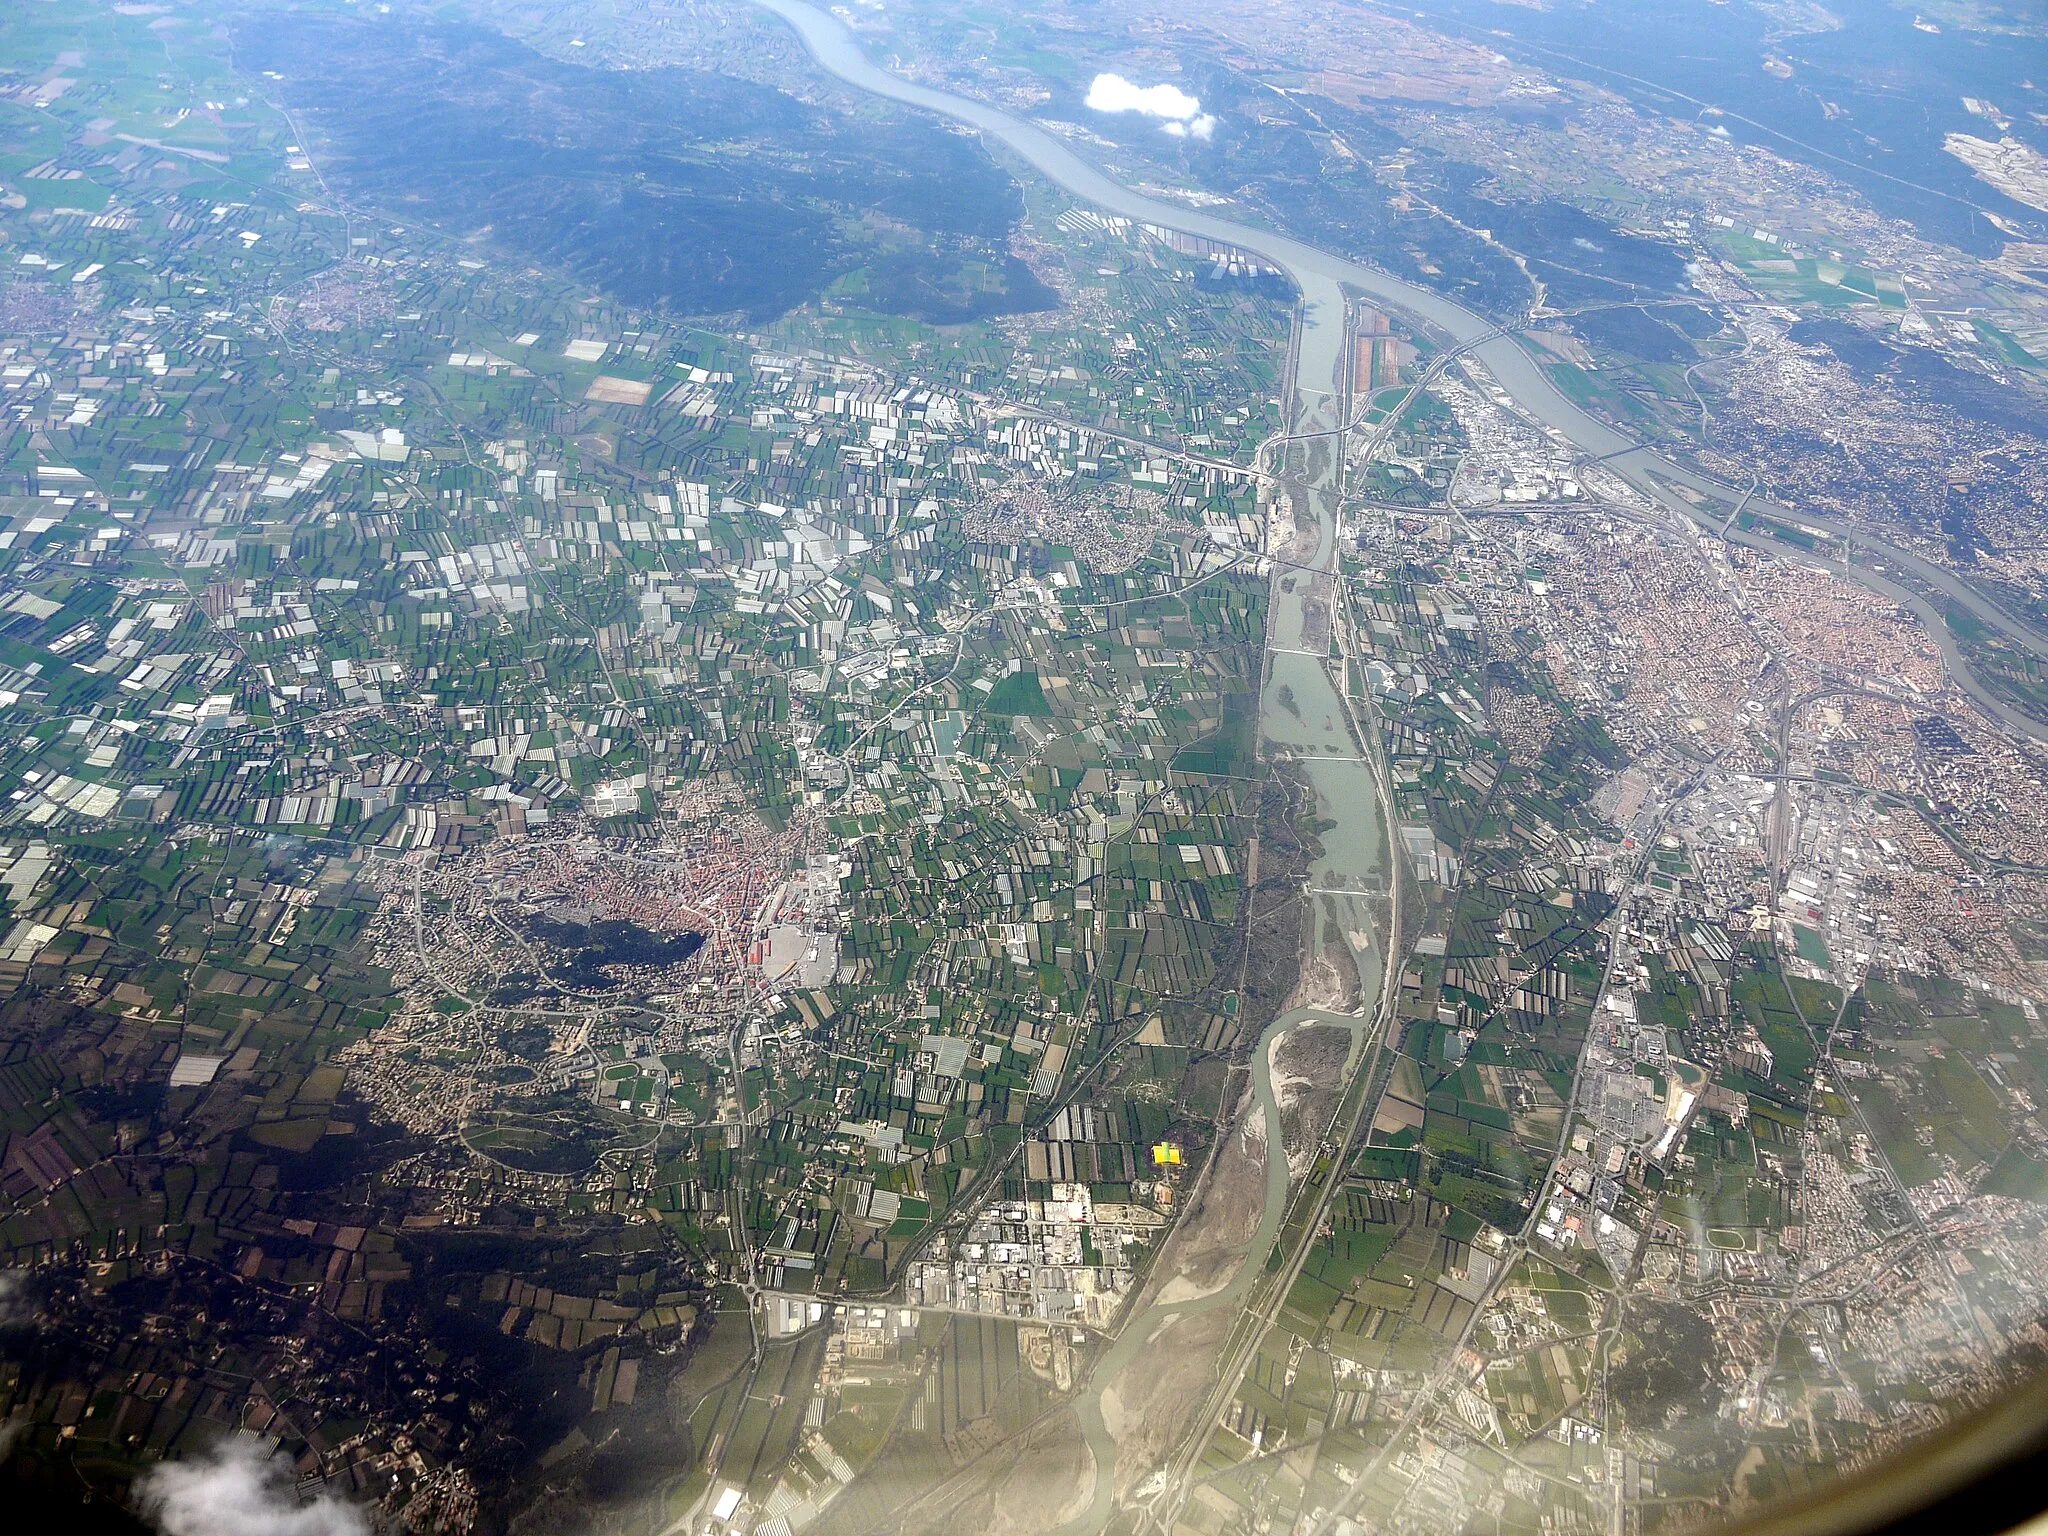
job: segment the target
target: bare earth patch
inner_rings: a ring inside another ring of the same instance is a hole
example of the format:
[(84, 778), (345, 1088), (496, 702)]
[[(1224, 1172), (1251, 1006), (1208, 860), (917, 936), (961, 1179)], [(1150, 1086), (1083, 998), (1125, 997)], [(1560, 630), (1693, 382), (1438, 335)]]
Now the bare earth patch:
[(598, 376), (590, 386), (584, 398), (593, 402), (641, 406), (647, 403), (652, 387), (648, 382), (609, 376)]
[(1303, 1025), (1289, 1030), (1275, 1039), (1269, 1048), (1274, 1095), (1280, 1108), (1284, 1143), (1291, 1179), (1298, 1179), (1305, 1171), (1342, 1092), (1343, 1069), (1352, 1046), (1351, 1032), (1338, 1026)]
[(1241, 1264), (1264, 1207), (1265, 1154), (1264, 1116), (1257, 1111), (1247, 1079), (1226, 1124), (1230, 1126), (1211, 1166), (1155, 1267), (1148, 1288), (1158, 1303), (1171, 1305), (1204, 1297), (1226, 1286)]
[(1070, 1414), (1062, 1414), (1028, 1438), (1013, 1458), (971, 1489), (922, 1512), (901, 1525), (904, 1536), (953, 1536), (970, 1531), (992, 1536), (1025, 1536), (1057, 1528), (1085, 1511), (1095, 1486), (1093, 1460)]
[(1141, 1483), (1187, 1434), (1207, 1395), (1212, 1368), (1237, 1312), (1231, 1306), (1217, 1306), (1192, 1316), (1180, 1315), (1167, 1322), (1101, 1396), (1104, 1424), (1118, 1446), (1113, 1495), (1120, 1500)]

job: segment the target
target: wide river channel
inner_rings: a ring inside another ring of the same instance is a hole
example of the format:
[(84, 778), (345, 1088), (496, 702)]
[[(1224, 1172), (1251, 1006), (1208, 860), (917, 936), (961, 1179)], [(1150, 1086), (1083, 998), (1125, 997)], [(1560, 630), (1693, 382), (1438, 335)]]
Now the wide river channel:
[[(800, 0), (756, 0), (788, 21), (823, 68), (862, 90), (966, 123), (995, 139), (1071, 194), (1105, 211), (1253, 251), (1287, 273), (1301, 294), (1295, 390), (1302, 401), (1332, 389), (1345, 341), (1345, 292), (1347, 288), (1423, 327), (1439, 345), (1458, 347), (1477, 359), (1508, 394), (1549, 433), (1607, 467), (1673, 513), (1714, 529), (1730, 540), (1781, 555), (1795, 552), (1758, 534), (1723, 525), (1743, 497), (1741, 490), (1658, 454), (1583, 409), (1563, 394), (1517, 337), (1433, 290), (1275, 232), (1150, 197), (1110, 178), (1045, 129), (987, 104), (904, 80), (873, 65), (840, 19)], [(2048, 727), (2011, 707), (1980, 683), (1959, 653), (1942, 615), (1921, 595), (1931, 589), (2035, 657), (2048, 661), (2048, 636), (1939, 565), (1815, 511), (1794, 512), (1757, 495), (1747, 503), (1754, 512), (1853, 540), (1865, 557), (1848, 561), (1802, 554), (1914, 610), (1928, 626), (1957, 682), (1994, 718), (2034, 740), (2048, 742)], [(1907, 575), (1915, 586), (1902, 586), (1889, 572)]]
[[(1076, 197), (1108, 212), (1254, 252), (1287, 273), (1301, 294), (1287, 424), (1299, 437), (1286, 470), (1312, 510), (1314, 527), (1273, 575), (1261, 711), (1262, 748), (1294, 759), (1311, 779), (1327, 830), (1308, 877), (1316, 924), (1334, 920), (1358, 967), (1361, 1000), (1356, 1015), (1295, 1010), (1269, 1024), (1251, 1058), (1255, 1095), (1264, 1124), (1266, 1190), (1263, 1213), (1241, 1269), (1225, 1287), (1198, 1298), (1143, 1306), (1128, 1319), (1076, 1398), (1076, 1413), (1095, 1462), (1091, 1502), (1058, 1536), (1100, 1532), (1112, 1516), (1117, 1446), (1105, 1426), (1101, 1397), (1128, 1364), (1174, 1319), (1243, 1302), (1265, 1267), (1288, 1203), (1288, 1169), (1270, 1063), (1278, 1036), (1305, 1023), (1347, 1027), (1354, 1033), (1346, 1077), (1362, 1061), (1385, 970), (1374, 913), (1383, 907), (1391, 873), (1377, 770), (1355, 734), (1326, 664), (1333, 611), (1340, 439), (1347, 289), (1408, 318), (1439, 344), (1471, 355), (1550, 435), (1597, 459), (1668, 510), (1735, 540), (1783, 554), (1783, 547), (1723, 525), (1743, 498), (1741, 491), (1664, 458), (1584, 411), (1561, 392), (1516, 337), (1438, 293), (1284, 235), (1150, 197), (1116, 182), (1039, 126), (986, 104), (903, 80), (873, 65), (840, 19), (799, 0), (756, 0), (788, 22), (823, 68), (859, 89), (965, 123), (994, 139)], [(2016, 643), (2048, 659), (2048, 640), (1945, 570), (1858, 532), (1856, 542), (1973, 613)], [(1932, 631), (1956, 677), (1993, 715), (2029, 735), (2048, 741), (2048, 731), (1988, 694), (1964, 666), (1943, 620), (1927, 601), (1862, 560), (1849, 565), (1805, 555), (1916, 609)], [(1760, 512), (1842, 534), (1847, 528), (1816, 513), (1793, 514), (1756, 496), (1748, 504)]]
[[(1265, 1194), (1261, 1218), (1241, 1268), (1227, 1284), (1203, 1296), (1141, 1306), (1125, 1323), (1077, 1396), (1075, 1410), (1095, 1464), (1090, 1504), (1058, 1536), (1082, 1536), (1102, 1530), (1112, 1515), (1118, 1445), (1104, 1423), (1102, 1395), (1166, 1325), (1182, 1317), (1242, 1304), (1262, 1272), (1286, 1211), (1290, 1179), (1270, 1061), (1278, 1036), (1301, 1025), (1343, 1026), (1353, 1034), (1346, 1074), (1362, 1060), (1384, 970), (1375, 913), (1385, 904), (1388, 853), (1376, 768), (1355, 733), (1327, 666), (1329, 629), (1335, 618), (1336, 487), (1341, 473), (1339, 372), (1345, 353), (1345, 284), (1372, 292), (1390, 306), (1413, 309), (1460, 341), (1488, 336), (1493, 327), (1435, 296), (1287, 238), (1197, 213), (1132, 192), (1085, 163), (1046, 131), (980, 103), (906, 82), (871, 65), (841, 21), (797, 0), (759, 0), (791, 23), (823, 67), (859, 88), (966, 122), (999, 140), (1072, 194), (1113, 213), (1253, 250), (1289, 273), (1302, 294), (1288, 416), (1290, 430), (1301, 435), (1286, 467), (1313, 514), (1314, 531), (1299, 533), (1294, 562), (1272, 573), (1261, 713), (1262, 746), (1294, 758), (1313, 784), (1325, 830), (1308, 876), (1316, 923), (1334, 922), (1359, 974), (1360, 1000), (1356, 1015), (1293, 1010), (1267, 1026), (1251, 1056), (1254, 1091), (1264, 1130)], [(1533, 387), (1549, 385), (1512, 343), (1504, 344)]]

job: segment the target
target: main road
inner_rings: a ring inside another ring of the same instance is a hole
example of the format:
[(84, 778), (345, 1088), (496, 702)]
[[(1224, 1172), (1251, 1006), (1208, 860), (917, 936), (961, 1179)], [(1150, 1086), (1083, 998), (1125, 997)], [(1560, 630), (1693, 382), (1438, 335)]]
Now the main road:
[[(1670, 459), (1592, 415), (1565, 396), (1517, 337), (1435, 291), (1288, 236), (1148, 196), (1113, 180), (1044, 128), (988, 104), (905, 80), (873, 65), (842, 20), (800, 0), (755, 0), (787, 21), (822, 67), (858, 89), (962, 122), (995, 139), (1072, 195), (1112, 213), (1253, 252), (1286, 272), (1300, 293), (1296, 396), (1333, 389), (1345, 341), (1345, 289), (1352, 289), (1474, 357), (1532, 418), (1675, 515), (1718, 532), (1745, 496), (1756, 515), (1824, 531), (1877, 555), (1881, 570), (1860, 561), (1823, 562), (1891, 600), (1906, 603), (1933, 626), (1951, 672), (1979, 704), (2011, 729), (2048, 742), (2048, 728), (2004, 704), (1973, 676), (1928, 593), (1966, 609), (1981, 623), (2034, 658), (2048, 662), (2048, 633), (2009, 611), (1951, 571), (1825, 514), (1790, 509)], [(1730, 526), (1728, 538), (1788, 555), (1795, 552)]]

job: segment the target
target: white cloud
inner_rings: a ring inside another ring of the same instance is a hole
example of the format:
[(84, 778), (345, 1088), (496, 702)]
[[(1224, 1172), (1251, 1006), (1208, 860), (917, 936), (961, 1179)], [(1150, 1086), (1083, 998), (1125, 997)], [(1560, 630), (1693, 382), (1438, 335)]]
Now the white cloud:
[(166, 1536), (371, 1536), (368, 1522), (357, 1508), (324, 1495), (309, 1502), (298, 1499), (291, 1488), (288, 1463), (267, 1457), (261, 1443), (249, 1437), (226, 1440), (201, 1460), (160, 1463), (142, 1479), (141, 1505)]
[(1206, 140), (1212, 136), (1217, 121), (1213, 115), (1201, 112), (1201, 100), (1168, 83), (1142, 87), (1114, 73), (1097, 74), (1084, 101), (1091, 110), (1107, 113), (1133, 112), (1160, 119), (1165, 132), (1176, 137)]
[(1190, 118), (1200, 111), (1200, 101), (1169, 84), (1141, 87), (1113, 72), (1096, 75), (1084, 103), (1092, 110), (1112, 113), (1137, 112), (1150, 116), (1178, 120)]

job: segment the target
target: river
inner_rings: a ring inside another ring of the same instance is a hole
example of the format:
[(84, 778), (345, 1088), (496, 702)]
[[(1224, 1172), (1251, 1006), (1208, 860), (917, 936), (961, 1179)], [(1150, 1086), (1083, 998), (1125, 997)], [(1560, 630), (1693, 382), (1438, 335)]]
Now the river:
[[(965, 122), (996, 138), (1075, 196), (1124, 216), (1253, 250), (1287, 272), (1301, 293), (1286, 421), (1296, 440), (1286, 446), (1285, 478), (1310, 514), (1290, 563), (1275, 568), (1269, 598), (1261, 708), (1261, 751), (1294, 760), (1312, 785), (1323, 830), (1308, 872), (1311, 934), (1333, 923), (1359, 977), (1358, 1008), (1352, 1015), (1297, 1008), (1273, 1021), (1261, 1035), (1251, 1060), (1256, 1106), (1265, 1128), (1265, 1194), (1261, 1218), (1240, 1269), (1226, 1286), (1198, 1300), (1143, 1304), (1128, 1318), (1076, 1397), (1075, 1412), (1095, 1465), (1088, 1507), (1057, 1536), (1089, 1536), (1104, 1529), (1112, 1515), (1118, 1446), (1103, 1421), (1103, 1394), (1164, 1326), (1180, 1319), (1243, 1303), (1263, 1272), (1288, 1206), (1289, 1182), (1281, 1113), (1271, 1078), (1271, 1053), (1278, 1036), (1307, 1023), (1352, 1030), (1346, 1082), (1363, 1058), (1385, 974), (1378, 906), (1385, 901), (1391, 874), (1378, 772), (1330, 675), (1328, 637), (1337, 615), (1337, 490), (1340, 480), (1347, 284), (1499, 359), (1487, 364), (1567, 411), (1574, 411), (1513, 342), (1489, 339), (1493, 326), (1439, 296), (1287, 238), (1146, 197), (1112, 181), (1042, 129), (986, 105), (903, 81), (871, 65), (841, 21), (798, 0), (758, 0), (791, 23), (821, 65), (861, 89)], [(1581, 414), (1581, 426), (1606, 453), (1625, 445), (1617, 436)]]
[[(1353, 290), (1432, 332), (1440, 343), (1465, 347), (1537, 423), (1608, 468), (1672, 513), (1716, 531), (1742, 496), (1741, 490), (1660, 455), (1585, 411), (1565, 396), (1518, 339), (1435, 291), (1273, 231), (1147, 196), (1110, 178), (1045, 129), (987, 104), (904, 80), (872, 65), (840, 19), (799, 0), (755, 0), (787, 21), (822, 67), (862, 90), (961, 121), (994, 138), (1071, 194), (1117, 215), (1240, 247), (1285, 270), (1301, 295), (1295, 387), (1298, 400), (1331, 389), (1344, 347), (1345, 289)], [(1756, 495), (1750, 508), (1855, 540), (1920, 587), (1934, 589), (2035, 658), (2048, 662), (2048, 636), (1942, 567), (1826, 515), (1789, 509)], [(1933, 620), (1943, 653), (1958, 683), (1990, 714), (2015, 731), (2048, 743), (2048, 728), (2004, 703), (1972, 675), (1936, 609), (1922, 600), (1911, 603), (1924, 621)], [(1833, 562), (1830, 568), (1898, 602), (1907, 600), (1899, 583), (1858, 563)], [(1730, 529), (1728, 538), (1786, 555), (1785, 547)]]
[[(1325, 830), (1309, 873), (1310, 900), (1320, 908), (1312, 932), (1333, 918), (1359, 972), (1360, 1006), (1355, 1016), (1296, 1009), (1267, 1026), (1251, 1059), (1256, 1101), (1266, 1132), (1265, 1205), (1245, 1261), (1231, 1283), (1201, 1300), (1146, 1304), (1129, 1317), (1077, 1396), (1075, 1410), (1095, 1463), (1090, 1505), (1057, 1536), (1092, 1536), (1112, 1517), (1116, 1446), (1104, 1423), (1101, 1396), (1165, 1323), (1243, 1301), (1262, 1273), (1287, 1209), (1288, 1177), (1280, 1112), (1271, 1080), (1269, 1051), (1280, 1034), (1306, 1023), (1341, 1025), (1355, 1032), (1346, 1081), (1362, 1058), (1386, 972), (1374, 907), (1386, 897), (1391, 875), (1379, 776), (1330, 677), (1327, 637), (1335, 600), (1337, 502), (1347, 288), (1425, 328), (1440, 345), (1464, 347), (1531, 416), (1558, 438), (1597, 459), (1673, 513), (1717, 531), (1743, 493), (1654, 453), (1567, 399), (1516, 338), (1440, 294), (1275, 232), (1153, 198), (1120, 185), (1043, 128), (986, 104), (903, 80), (872, 65), (842, 21), (799, 0), (755, 0), (789, 22), (821, 66), (858, 89), (963, 122), (991, 136), (1067, 192), (1108, 212), (1249, 250), (1287, 272), (1300, 294), (1287, 420), (1296, 435), (1283, 475), (1312, 515), (1293, 564), (1275, 569), (1270, 596), (1261, 716), (1262, 751), (1296, 761), (1313, 784)], [(1944, 570), (1857, 533), (1857, 541), (1963, 605), (2005, 636), (2048, 660), (2048, 641)], [(2009, 725), (2023, 720), (1975, 684), (1939, 623), (1935, 631), (1960, 682)], [(1852, 564), (1844, 572), (1938, 620), (1933, 609), (1894, 581)], [(1794, 516), (1756, 496), (1748, 504), (1764, 515)], [(1828, 518), (1800, 513), (1793, 521), (1843, 531)], [(2048, 740), (2048, 731), (2026, 721), (2017, 727)], [(1322, 618), (1310, 612), (1314, 601), (1332, 605)]]
[[(1359, 978), (1358, 1002), (1353, 1014), (1298, 1007), (1266, 1026), (1250, 1056), (1256, 1111), (1264, 1121), (1265, 1191), (1260, 1220), (1238, 1272), (1225, 1287), (1197, 1300), (1160, 1302), (1160, 1275), (1147, 1285), (1148, 1299), (1130, 1314), (1075, 1399), (1076, 1417), (1094, 1463), (1089, 1506), (1054, 1536), (1095, 1536), (1112, 1517), (1118, 1447), (1104, 1420), (1103, 1397), (1161, 1330), (1182, 1319), (1244, 1303), (1263, 1274), (1288, 1208), (1289, 1178), (1281, 1112), (1270, 1073), (1273, 1048), (1280, 1036), (1304, 1024), (1343, 1027), (1353, 1034), (1343, 1079), (1348, 1085), (1366, 1051), (1386, 968), (1376, 946), (1383, 942), (1376, 906), (1389, 888), (1386, 820), (1377, 767), (1354, 732), (1350, 713), (1331, 678), (1326, 634), (1335, 614), (1336, 514), (1341, 462), (1333, 429), (1346, 399), (1336, 380), (1343, 329), (1339, 296), (1335, 296), (1337, 347), (1305, 346), (1297, 333), (1297, 364), (1288, 411), (1291, 430), (1308, 434), (1290, 445), (1286, 477), (1313, 514), (1313, 547), (1271, 573), (1260, 719), (1261, 755), (1286, 757), (1304, 771), (1315, 794), (1321, 846), (1308, 869), (1310, 951), (1327, 923), (1334, 925)], [(1323, 604), (1323, 617), (1311, 618), (1311, 604)]]
[(1251, 1059), (1257, 1110), (1265, 1124), (1265, 1189), (1262, 1215), (1238, 1273), (1222, 1288), (1201, 1298), (1146, 1305), (1125, 1320), (1113, 1344), (1098, 1360), (1075, 1400), (1075, 1414), (1094, 1463), (1089, 1507), (1055, 1532), (1053, 1536), (1093, 1536), (1104, 1529), (1112, 1515), (1117, 1446), (1104, 1421), (1103, 1395), (1161, 1331), (1176, 1322), (1224, 1307), (1241, 1307), (1264, 1269), (1264, 1262), (1276, 1242), (1288, 1204), (1289, 1172), (1282, 1136), (1282, 1118), (1270, 1074), (1271, 1049), (1278, 1036), (1306, 1023), (1343, 1027), (1354, 1033), (1346, 1074), (1363, 1058), (1366, 1018), (1299, 1008), (1279, 1017), (1264, 1030)]

